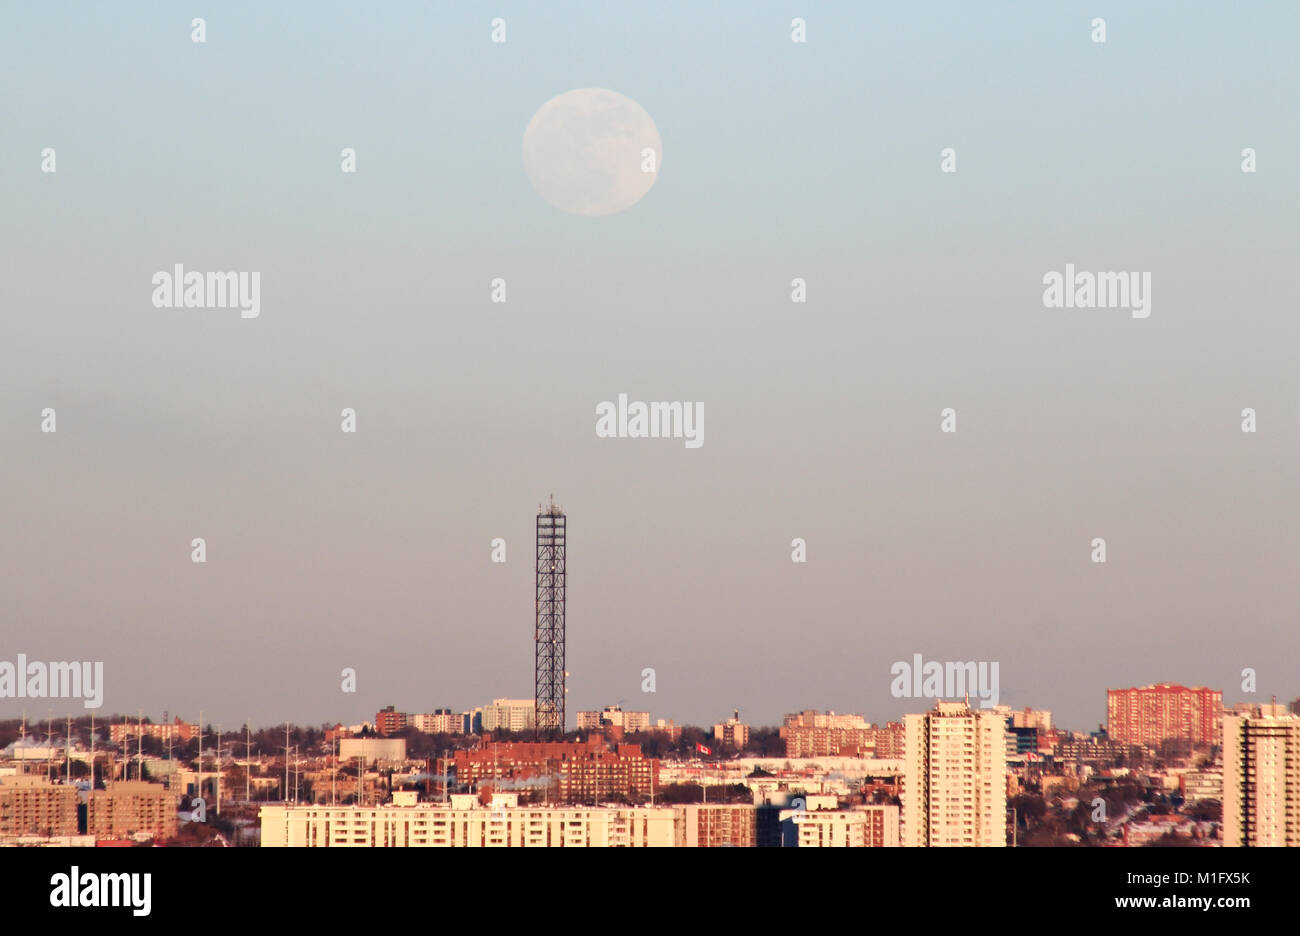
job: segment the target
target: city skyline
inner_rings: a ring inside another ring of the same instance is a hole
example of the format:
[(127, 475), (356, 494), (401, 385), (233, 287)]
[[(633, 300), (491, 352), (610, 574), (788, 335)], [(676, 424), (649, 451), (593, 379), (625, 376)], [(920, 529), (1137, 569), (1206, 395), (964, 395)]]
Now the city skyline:
[[(374, 722), (382, 737), (283, 726), (205, 739), (192, 724), (112, 723), (112, 744), (71, 742), (88, 728), (84, 717), (62, 737), (0, 747), (0, 845), (242, 845), (328, 847), (1000, 847), (1293, 846), (1299, 843), (1294, 817), (1300, 781), (1300, 702), (1243, 704), (1226, 711), (1211, 690), (1161, 685), (1119, 691), (1112, 696), (1110, 736), (1060, 730), (1049, 711), (973, 710), (967, 702), (935, 700), (932, 707), (880, 728), (857, 716), (809, 711), (787, 715), (779, 734), (756, 733), (735, 714), (706, 733), (610, 708), (578, 715), (591, 729), (584, 737), (557, 737), (537, 718), (535, 700), (499, 699), (459, 727), (449, 710), (422, 716), (381, 709)], [(506, 725), (524, 738), (490, 736)]]
[[(1144, 743), (1144, 730), (1162, 730), (1185, 721), (1191, 726), (1189, 740), (1210, 741), (1206, 734), (1227, 713), (1249, 706), (1290, 704), (1300, 710), (1300, 692), (1288, 696), (1268, 695), (1231, 703), (1220, 701), (1181, 720), (1153, 706), (1149, 723), (1135, 718), (1134, 713), (1117, 712), (1112, 708), (1094, 725), (1064, 724), (1049, 705), (1016, 706), (1005, 703), (984, 707), (968, 696), (935, 695), (912, 698), (899, 718), (874, 717), (871, 712), (813, 707), (787, 708), (780, 717), (768, 722), (750, 718), (737, 708), (711, 717), (678, 719), (665, 716), (649, 706), (639, 706), (625, 700), (574, 710), (574, 718), (566, 725), (565, 734), (605, 731), (600, 724), (584, 724), (582, 719), (612, 712), (650, 716), (647, 731), (663, 730), (664, 724), (677, 728), (706, 728), (731, 720), (756, 728), (778, 728), (791, 718), (808, 713), (843, 718), (860, 718), (872, 726), (901, 725), (906, 717), (929, 711), (936, 705), (965, 702), (975, 712), (998, 712), (1008, 716), (1028, 713), (1049, 715), (1055, 729), (1079, 736), (1105, 730), (1117, 743)], [(387, 714), (459, 720), (480, 715), (497, 706), (533, 707), (534, 699), (492, 694), (491, 700), (467, 707), (442, 704), (403, 707), (392, 702), (357, 721), (334, 718), (300, 721), (281, 719), (261, 722), (247, 719), (224, 723), (202, 712), (202, 730), (209, 733), (221, 726), (227, 734), (248, 728), (259, 731), (287, 725), (302, 729), (369, 726), (382, 736), (389, 733), (382, 722)], [(28, 736), (40, 738), (42, 724), (52, 731), (70, 718), (77, 720), (93, 717), (103, 730), (134, 735), (133, 726), (141, 722), (147, 727), (178, 726), (186, 732), (199, 721), (171, 709), (163, 709), (160, 719), (151, 710), (89, 712), (82, 708), (55, 713), (51, 708), (40, 715), (33, 709), (25, 711)], [(1211, 696), (1221, 699), (1221, 692), (1205, 687), (1165, 682), (1106, 690), (1107, 697), (1181, 694), (1191, 697)], [(504, 730), (522, 737), (545, 737), (548, 732), (531, 721)], [(479, 731), (436, 731), (410, 724), (423, 733), (475, 734)], [(22, 716), (0, 718), (0, 723), (23, 722)]]

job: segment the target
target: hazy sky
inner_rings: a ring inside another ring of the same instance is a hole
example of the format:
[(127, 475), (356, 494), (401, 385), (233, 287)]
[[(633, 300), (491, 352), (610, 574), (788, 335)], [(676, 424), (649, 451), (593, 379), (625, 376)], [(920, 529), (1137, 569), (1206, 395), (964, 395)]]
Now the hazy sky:
[[(388, 703), (413, 712), (533, 695), (533, 515), (551, 491), (569, 514), (569, 713), (616, 702), (679, 722), (710, 723), (735, 709), (757, 724), (803, 708), (855, 711), (880, 722), (931, 704), (891, 697), (890, 663), (912, 659), (999, 661), (1003, 702), (1051, 709), (1067, 728), (1105, 721), (1105, 688), (1168, 681), (1222, 688), (1226, 702), (1298, 696), (1300, 388), (1296, 214), (1300, 184), (1300, 7), (1290, 4), (856, 3), (498, 4), (5, 5), (0, 36), (0, 659), (104, 660), (104, 713), (142, 709), (225, 723), (360, 721)], [(584, 86), (614, 89), (648, 111), (663, 141), (661, 174), (639, 205), (609, 218), (566, 215), (532, 190), (521, 159), (522, 134), (539, 106), (559, 93)], [(1042, 275), (1066, 265), (1152, 273), (1151, 317), (1114, 309), (1044, 309)], [(704, 402), (707, 442), (596, 438), (595, 406), (618, 397)], [(150, 277), (179, 263), (192, 270), (260, 271), (261, 317), (222, 309), (155, 309)], [(76, 704), (0, 699), (0, 717), (84, 711)], [(1240, 693), (1242, 668), (1258, 670), (1258, 695)], [(340, 693), (342, 667), (358, 669), (358, 693)], [(190, 42), (191, 17), (207, 18), (207, 43)], [(789, 41), (793, 16), (807, 18), (807, 44)], [(358, 433), (340, 432), (341, 408), (357, 409)], [(491, 17), (507, 19), (507, 43), (491, 43)], [(492, 278), (508, 280), (508, 302), (490, 303)], [(807, 279), (808, 302), (791, 303), (791, 278)], [(957, 409), (958, 432), (940, 433), (942, 408)], [(1107, 564), (1090, 562), (1092, 538), (1107, 539)], [(191, 538), (206, 538), (208, 562), (191, 563)], [(340, 172), (341, 148), (356, 148), (357, 173)], [(508, 562), (490, 562), (492, 538), (507, 539)], [(807, 539), (807, 564), (791, 563), (792, 538)], [(57, 434), (39, 431), (44, 407), (57, 409)], [(957, 149), (957, 173), (940, 172), (942, 148)], [(1240, 432), (1242, 408), (1258, 411), (1257, 433)], [(40, 172), (42, 148), (56, 148), (57, 173)], [(657, 693), (641, 693), (642, 668), (656, 668)], [(1090, 41), (1094, 16), (1106, 17), (1107, 43)], [(1258, 172), (1241, 172), (1242, 148), (1257, 150)]]

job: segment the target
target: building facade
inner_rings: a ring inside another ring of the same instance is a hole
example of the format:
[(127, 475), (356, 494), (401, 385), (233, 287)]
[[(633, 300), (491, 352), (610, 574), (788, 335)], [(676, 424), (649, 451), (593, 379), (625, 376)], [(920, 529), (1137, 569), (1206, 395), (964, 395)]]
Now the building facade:
[(1190, 803), (1206, 800), (1216, 800), (1222, 802), (1224, 786), (1222, 770), (1187, 771), (1180, 778), (1180, 788), (1185, 800)]
[(639, 744), (606, 745), (600, 737), (594, 737), (583, 743), (573, 742), (484, 743), (474, 750), (458, 750), (450, 760), (458, 784), (483, 785), (498, 787), (525, 786), (532, 790), (534, 798), (559, 802), (596, 804), (612, 799), (649, 798), (657, 787), (659, 761), (644, 756)]
[(861, 716), (853, 714), (819, 713), (812, 709), (800, 713), (785, 715), (780, 733), (786, 744), (786, 757), (791, 758), (828, 757), (859, 757), (889, 759), (902, 759), (904, 732), (902, 723), (889, 723), (882, 728), (868, 722)]
[(857, 807), (847, 810), (783, 810), (779, 813), (782, 830), (782, 845), (788, 847), (898, 847), (900, 843), (900, 809), (893, 805), (870, 805)]
[(337, 747), (337, 755), (340, 762), (346, 762), (354, 758), (360, 758), (367, 765), (375, 763), (376, 761), (401, 762), (406, 759), (406, 742), (405, 738), (356, 737), (339, 739)]
[(677, 814), (677, 846), (682, 847), (757, 847), (758, 807), (748, 804), (689, 804), (675, 807)]
[(1223, 719), (1223, 837), (1225, 846), (1271, 847), (1300, 847), (1300, 717), (1290, 713), (1280, 704), (1260, 705), (1255, 714), (1229, 713)]
[(1107, 737), (1116, 742), (1156, 747), (1166, 740), (1182, 740), (1194, 743), (1217, 744), (1221, 742), (1222, 692), (1206, 688), (1165, 684), (1158, 684), (1136, 688), (1107, 690)]
[(627, 734), (647, 731), (650, 726), (650, 712), (624, 712), (619, 705), (606, 706), (602, 711), (578, 712), (577, 717), (577, 729), (582, 730), (601, 730), (607, 727), (621, 728)]
[(138, 834), (146, 834), (156, 839), (170, 839), (176, 836), (178, 829), (179, 796), (170, 792), (160, 784), (138, 781), (122, 781), (111, 784), (107, 789), (89, 792), (87, 799), (87, 833), (99, 839), (119, 839)]
[(463, 732), (464, 715), (445, 708), (436, 710), (430, 713), (409, 715), (409, 723), (419, 731), (431, 734), (459, 734)]
[(120, 743), (128, 738), (136, 738), (140, 736), (157, 739), (165, 743), (169, 741), (180, 743), (185, 743), (198, 736), (200, 727), (196, 724), (184, 723), (178, 716), (173, 722), (156, 724), (125, 721), (120, 723), (115, 723), (110, 726), (110, 740), (114, 743)]
[(491, 704), (481, 709), (481, 731), (488, 732), (499, 730), (514, 732), (521, 732), (533, 730), (536, 724), (535, 700), (494, 699)]
[(990, 710), (973, 710), (964, 702), (939, 702), (929, 713), (905, 715), (905, 759), (902, 795), (902, 844), (913, 847), (1005, 847), (1007, 831), (1006, 796), (1006, 724), (1004, 716)]
[(375, 721), (376, 731), (383, 736), (387, 736), (395, 734), (408, 726), (409, 718), (408, 713), (396, 711), (394, 705), (390, 705), (376, 713)]
[(19, 775), (0, 777), (0, 835), (7, 836), (33, 835), (44, 836), (74, 836), (78, 834), (78, 790), (72, 785), (54, 783), (42, 776)]
[(748, 742), (749, 734), (749, 726), (740, 721), (738, 710), (732, 717), (721, 723), (713, 726), (713, 733), (715, 741), (721, 745), (729, 745), (738, 751), (743, 749)]
[(519, 805), (514, 794), (495, 794), (489, 804), (483, 806), (475, 796), (456, 794), (448, 804), (389, 805), (378, 807), (266, 806), (261, 809), (261, 847), (672, 847), (675, 839), (675, 810), (670, 807), (563, 808)]

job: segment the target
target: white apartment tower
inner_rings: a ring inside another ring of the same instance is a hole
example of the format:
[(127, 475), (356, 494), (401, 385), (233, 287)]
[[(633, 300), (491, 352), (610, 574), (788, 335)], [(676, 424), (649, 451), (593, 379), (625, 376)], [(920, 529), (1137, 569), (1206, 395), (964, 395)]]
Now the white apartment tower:
[(1270, 847), (1300, 846), (1300, 717), (1289, 713), (1283, 704), (1263, 704), (1251, 712), (1228, 712), (1223, 715), (1223, 837), (1225, 846)]
[(938, 702), (930, 712), (905, 715), (905, 762), (902, 798), (902, 844), (906, 847), (1005, 847), (1007, 831), (1006, 802), (1006, 717), (992, 710), (972, 710), (966, 702)]
[(500, 729), (514, 732), (531, 731), (536, 725), (535, 699), (494, 699), (491, 705), (483, 707), (481, 718), (481, 728), (485, 733)]

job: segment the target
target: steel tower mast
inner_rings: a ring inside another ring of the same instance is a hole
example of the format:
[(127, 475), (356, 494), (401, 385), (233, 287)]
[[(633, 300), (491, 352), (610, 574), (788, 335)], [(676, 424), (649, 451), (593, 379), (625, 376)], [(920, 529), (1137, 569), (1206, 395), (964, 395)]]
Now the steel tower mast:
[(566, 593), (566, 516), (555, 502), (552, 494), (548, 504), (540, 507), (536, 520), (535, 674), (536, 732), (539, 738), (558, 739), (564, 734), (566, 719), (566, 638), (565, 615)]

